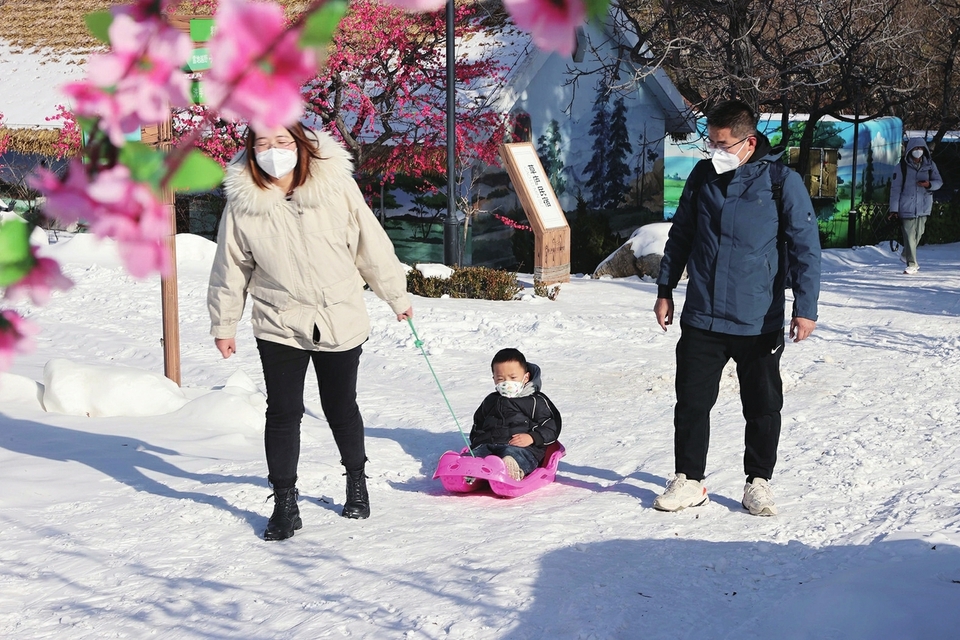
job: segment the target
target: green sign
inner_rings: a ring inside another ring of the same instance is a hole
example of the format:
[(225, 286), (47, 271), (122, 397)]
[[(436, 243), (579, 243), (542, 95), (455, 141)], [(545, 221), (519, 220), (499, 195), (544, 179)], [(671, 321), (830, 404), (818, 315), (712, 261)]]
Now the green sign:
[(211, 68), (210, 56), (208, 48), (195, 48), (191, 57), (185, 66), (185, 70), (189, 72), (194, 72), (206, 70)]
[(200, 80), (191, 80), (190, 94), (192, 102), (197, 105), (204, 104), (205, 98), (202, 85)]
[(212, 36), (214, 32), (214, 19), (210, 18), (195, 18), (190, 20), (190, 36), (193, 42), (207, 42)]

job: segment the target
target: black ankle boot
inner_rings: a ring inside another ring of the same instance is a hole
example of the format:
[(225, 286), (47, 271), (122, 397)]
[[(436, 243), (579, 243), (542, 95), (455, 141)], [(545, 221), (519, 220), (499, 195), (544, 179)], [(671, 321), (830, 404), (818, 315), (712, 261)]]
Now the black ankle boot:
[(365, 519), (369, 517), (370, 513), (370, 507), (368, 494), (365, 479), (364, 469), (361, 467), (358, 471), (346, 471), (346, 500), (341, 515), (342, 517), (354, 519)]
[(275, 502), (274, 510), (264, 533), (264, 540), (282, 540), (293, 536), (295, 531), (302, 528), (302, 522), (297, 504), (298, 490), (294, 487), (275, 489), (273, 495)]

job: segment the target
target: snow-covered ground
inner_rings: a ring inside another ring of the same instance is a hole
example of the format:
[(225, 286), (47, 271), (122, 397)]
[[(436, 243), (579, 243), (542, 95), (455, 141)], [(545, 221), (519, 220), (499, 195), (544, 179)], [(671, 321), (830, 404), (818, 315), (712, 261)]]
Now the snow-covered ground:
[(59, 54), (50, 50), (35, 50), (23, 51), (15, 47), (0, 39), (0, 113), (5, 116), (4, 125), (14, 128), (61, 126), (63, 124), (49, 121), (45, 118), (56, 116), (56, 105), (67, 103), (67, 98), (59, 92), (51, 89), (82, 78), (84, 71), (82, 64), (84, 57), (70, 54)]
[(7, 638), (197, 638), (754, 639), (956, 639), (960, 622), (960, 245), (921, 247), (922, 272), (905, 277), (896, 256), (879, 247), (825, 251), (820, 323), (810, 340), (786, 347), (784, 428), (774, 488), (781, 514), (772, 518), (753, 517), (742, 511), (742, 422), (734, 372), (725, 375), (717, 408), (706, 482), (713, 500), (706, 506), (673, 514), (654, 511), (651, 503), (672, 473), (673, 351), (680, 330), (660, 331), (652, 313), (656, 288), (650, 280), (572, 280), (554, 302), (539, 297), (510, 302), (415, 298), (416, 328), (464, 429), (491, 384), (489, 362), (496, 349), (515, 345), (543, 369), (544, 389), (563, 413), (565, 456), (554, 484), (522, 498), (446, 494), (431, 477), (440, 454), (463, 443), (406, 322), (398, 324), (387, 306), (368, 293), (373, 329), (361, 362), (360, 402), (367, 426), (372, 517), (364, 522), (340, 518), (345, 480), (312, 383), (308, 385), (300, 486), (304, 528), (288, 541), (268, 543), (259, 538), (271, 509), (262, 450), (262, 378), (249, 323), (243, 323), (235, 357), (222, 361), (209, 336), (204, 294), (213, 244), (193, 236), (178, 237), (182, 389), (163, 381), (159, 282), (128, 277), (110, 246), (81, 235), (48, 247), (77, 285), (42, 308), (17, 307), (43, 328), (34, 353), (19, 357), (0, 381), (0, 636)]

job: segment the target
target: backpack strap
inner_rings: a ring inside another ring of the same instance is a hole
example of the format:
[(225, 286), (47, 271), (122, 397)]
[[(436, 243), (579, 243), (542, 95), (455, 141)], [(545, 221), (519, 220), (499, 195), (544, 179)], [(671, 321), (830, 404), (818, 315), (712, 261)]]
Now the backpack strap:
[(787, 167), (779, 160), (770, 163), (770, 172), (772, 196), (776, 204), (779, 221), (779, 227), (778, 238), (783, 241), (785, 230), (783, 206), (783, 188), (787, 175)]
[(787, 255), (786, 230), (786, 222), (783, 203), (783, 188), (789, 169), (779, 160), (770, 163), (770, 173), (772, 196), (776, 204), (778, 216), (778, 227), (777, 242), (780, 266), (780, 272), (785, 288), (791, 288), (791, 281), (789, 271), (789, 263)]

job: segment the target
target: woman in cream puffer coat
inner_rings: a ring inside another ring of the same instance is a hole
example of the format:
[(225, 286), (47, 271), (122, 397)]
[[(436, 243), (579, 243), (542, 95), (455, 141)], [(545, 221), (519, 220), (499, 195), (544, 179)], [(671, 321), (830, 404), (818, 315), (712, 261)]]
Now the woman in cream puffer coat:
[(208, 304), (216, 346), (226, 359), (236, 350), (235, 335), (248, 296), (252, 301), (251, 317), (267, 390), (265, 444), (269, 481), (274, 488), (275, 508), (264, 535), (269, 541), (287, 538), (301, 527), (296, 486), (305, 374), (311, 360), (320, 386), (321, 405), (334, 436), (347, 474), (347, 495), (341, 515), (350, 518), (367, 518), (370, 510), (364, 475), (365, 454), (362, 419), (356, 401), (356, 382), (362, 343), (367, 339), (370, 327), (362, 291), (365, 283), (390, 306), (400, 321), (413, 316), (404, 270), (389, 239), (364, 200), (353, 176), (350, 154), (329, 134), (309, 130), (299, 125), (247, 133), (245, 149), (228, 165), (224, 186), (228, 200), (220, 223), (216, 252), (209, 283)]

